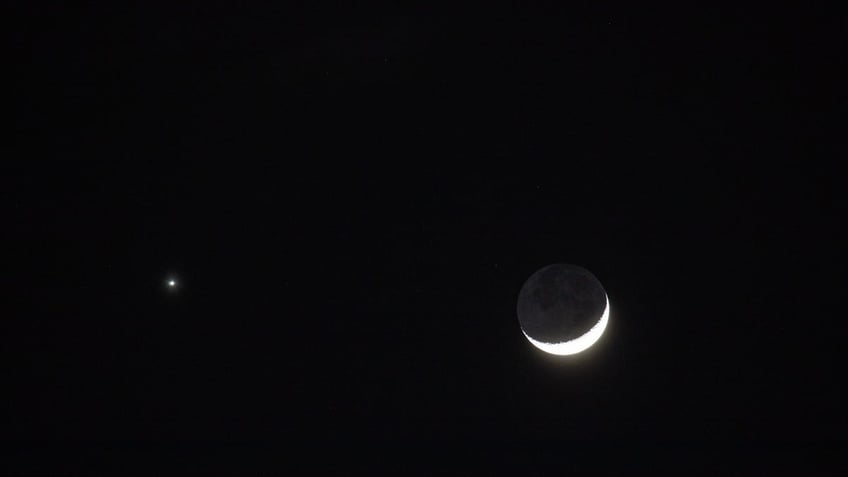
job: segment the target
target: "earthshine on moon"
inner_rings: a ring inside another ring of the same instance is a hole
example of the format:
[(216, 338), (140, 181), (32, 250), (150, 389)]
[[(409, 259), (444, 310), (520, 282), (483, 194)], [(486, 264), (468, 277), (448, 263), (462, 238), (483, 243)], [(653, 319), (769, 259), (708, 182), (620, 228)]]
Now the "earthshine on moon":
[(609, 300), (602, 286), (596, 277), (583, 267), (567, 264), (554, 264), (542, 268), (536, 272), (525, 282), (519, 294), (517, 309), (518, 318), (523, 334), (534, 346), (547, 353), (558, 355), (569, 355), (581, 352), (593, 345), (602, 335), (607, 325), (609, 317)]

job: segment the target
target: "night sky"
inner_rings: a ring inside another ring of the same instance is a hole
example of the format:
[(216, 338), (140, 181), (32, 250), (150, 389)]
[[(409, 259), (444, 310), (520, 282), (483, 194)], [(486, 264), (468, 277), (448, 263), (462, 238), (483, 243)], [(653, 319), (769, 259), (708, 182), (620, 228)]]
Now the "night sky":
[[(320, 7), (311, 2), (182, 2), (180, 7), (12, 2), (4, 8), (7, 136), (2, 147), (2, 339), (5, 383), (3, 439), (19, 442), (258, 442), (262, 445), (290, 439), (328, 449), (356, 442), (515, 446), (589, 442), (717, 442), (729, 447), (775, 441), (793, 447), (825, 447), (846, 437), (844, 176), (835, 167), (846, 158), (847, 16), (824, 9), (779, 10), (622, 6), (501, 6), (404, 8), (386, 4)], [(609, 327), (597, 345), (574, 357), (550, 357), (530, 345), (517, 325), (516, 302), (522, 283), (539, 268), (558, 261), (586, 267), (602, 282), (611, 304)]]

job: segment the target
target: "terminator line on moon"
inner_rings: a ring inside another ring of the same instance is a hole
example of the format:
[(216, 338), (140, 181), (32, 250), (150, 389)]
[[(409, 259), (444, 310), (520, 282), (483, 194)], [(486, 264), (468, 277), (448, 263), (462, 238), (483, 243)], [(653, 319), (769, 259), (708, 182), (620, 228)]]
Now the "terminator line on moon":
[(517, 313), (522, 332), (532, 345), (545, 352), (557, 355), (571, 355), (586, 350), (599, 340), (607, 325), (609, 317), (609, 300), (601, 284), (593, 274), (584, 268), (574, 265), (559, 263), (544, 267), (533, 274), (523, 285), (518, 298)]

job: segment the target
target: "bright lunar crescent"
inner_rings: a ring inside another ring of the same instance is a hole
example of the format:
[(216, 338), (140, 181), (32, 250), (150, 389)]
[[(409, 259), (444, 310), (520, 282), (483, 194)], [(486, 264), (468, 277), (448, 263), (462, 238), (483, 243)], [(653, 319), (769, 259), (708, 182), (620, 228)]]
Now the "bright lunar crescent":
[(538, 270), (525, 282), (519, 294), (517, 309), (518, 318), (523, 334), (534, 346), (548, 353), (558, 355), (569, 355), (578, 353), (590, 347), (600, 338), (606, 328), (609, 317), (609, 300), (602, 286), (596, 277), (583, 267), (567, 264), (553, 264)]

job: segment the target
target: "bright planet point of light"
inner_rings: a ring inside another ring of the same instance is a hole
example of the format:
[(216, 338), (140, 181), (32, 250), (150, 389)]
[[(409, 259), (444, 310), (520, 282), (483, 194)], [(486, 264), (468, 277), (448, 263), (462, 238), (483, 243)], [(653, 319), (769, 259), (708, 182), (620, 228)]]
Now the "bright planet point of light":
[(176, 281), (174, 280), (170, 280), (169, 279), (168, 284), (171, 287), (175, 287), (176, 285)]
[(545, 352), (556, 355), (572, 355), (584, 351), (598, 341), (606, 328), (609, 316), (609, 300), (606, 296), (606, 305), (603, 313), (600, 319), (591, 329), (581, 336), (566, 342), (558, 343), (546, 343), (535, 340), (529, 336), (522, 330), (526, 338), (535, 346), (539, 349)]

